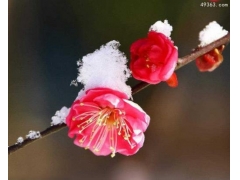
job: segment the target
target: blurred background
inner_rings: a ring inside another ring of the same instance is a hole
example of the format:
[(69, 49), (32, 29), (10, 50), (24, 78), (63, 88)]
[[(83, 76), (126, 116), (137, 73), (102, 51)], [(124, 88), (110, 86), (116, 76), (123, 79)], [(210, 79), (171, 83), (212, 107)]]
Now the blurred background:
[[(85, 55), (92, 52), (111, 40), (118, 40), (121, 44), (120, 48), (129, 58), (129, 48), (132, 42), (140, 38), (145, 37), (150, 26), (158, 20), (168, 19), (170, 24), (174, 27), (172, 38), (179, 49), (179, 57), (186, 55), (199, 44), (198, 39), (198, 33), (210, 22), (215, 20), (226, 29), (230, 31), (230, 0), (221, 0), (217, 3), (227, 3), (229, 7), (215, 8), (199, 6), (204, 1), (194, 0), (175, 1), (167, 0), (133, 0), (123, 1), (113, 0), (109, 1), (56, 0), (9, 0), (9, 32), (9, 120), (8, 133), (9, 145), (14, 144), (19, 136), (25, 136), (29, 130), (35, 130), (42, 131), (50, 125), (51, 117), (63, 106), (70, 107), (81, 87), (70, 86), (70, 81), (77, 78), (77, 68), (76, 61)], [(162, 83), (147, 88), (134, 96), (134, 101), (140, 105), (151, 117), (150, 125), (146, 133), (145, 144), (136, 155), (128, 157), (117, 154), (115, 158), (107, 157), (98, 157), (87, 151), (74, 145), (73, 140), (67, 137), (67, 128), (36, 142), (9, 156), (9, 180), (52, 180), (56, 179), (123, 180), (229, 180), (229, 159), (230, 93), (230, 46), (228, 45), (223, 53), (224, 57), (224, 63), (212, 73), (199, 73), (194, 62), (177, 71), (179, 86), (173, 89)], [(127, 83), (134, 86), (138, 81), (131, 78)]]

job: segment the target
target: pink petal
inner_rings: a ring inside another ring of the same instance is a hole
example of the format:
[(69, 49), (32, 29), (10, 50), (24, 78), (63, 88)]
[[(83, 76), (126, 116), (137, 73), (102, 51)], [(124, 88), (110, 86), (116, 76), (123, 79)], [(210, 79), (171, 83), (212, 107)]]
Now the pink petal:
[(140, 106), (133, 102), (128, 100), (124, 100), (125, 104), (124, 108), (126, 115), (126, 119), (129, 123), (131, 125), (132, 129), (139, 129), (143, 131), (144, 132), (148, 126), (150, 122), (150, 117), (144, 112)]
[(103, 108), (107, 107), (114, 108), (123, 108), (124, 104), (122, 100), (118, 97), (112, 94), (106, 94), (99, 96), (93, 99), (94, 102), (98, 103), (99, 106)]

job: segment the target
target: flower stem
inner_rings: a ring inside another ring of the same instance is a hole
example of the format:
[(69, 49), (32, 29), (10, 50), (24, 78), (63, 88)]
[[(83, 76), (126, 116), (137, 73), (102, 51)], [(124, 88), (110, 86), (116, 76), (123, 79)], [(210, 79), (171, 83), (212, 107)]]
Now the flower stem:
[[(227, 35), (215, 41), (208, 45), (201, 48), (197, 48), (192, 52), (190, 54), (178, 59), (178, 62), (176, 67), (175, 70), (177, 70), (191, 62), (195, 60), (195, 59), (208, 52), (215, 48), (219, 47), (219, 46), (228, 44), (230, 40), (230, 34), (228, 33)], [(41, 138), (33, 139), (26, 138), (22, 143), (17, 143), (8, 147), (8, 153), (9, 155), (16, 151), (21, 149), (27, 145), (32, 143), (40, 139)], [(46, 136), (54, 133), (66, 127), (66, 124), (59, 124), (61, 125), (57, 125), (51, 126), (41, 132), (40, 133), (42, 138), (46, 137)], [(145, 82), (140, 82), (132, 88), (132, 93), (133, 95), (144, 89), (150, 85), (151, 84), (149, 84)]]

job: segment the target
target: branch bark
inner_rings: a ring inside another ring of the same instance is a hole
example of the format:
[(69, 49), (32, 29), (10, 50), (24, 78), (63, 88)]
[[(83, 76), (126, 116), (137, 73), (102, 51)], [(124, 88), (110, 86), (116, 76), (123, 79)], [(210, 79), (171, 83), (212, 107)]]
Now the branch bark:
[[(225, 45), (229, 43), (230, 39), (230, 33), (227, 34), (227, 35), (217, 40), (206, 46), (201, 48), (197, 48), (192, 52), (190, 54), (178, 59), (178, 62), (176, 67), (175, 70), (177, 70), (184, 66), (193, 61), (197, 58), (213, 49), (225, 44)], [(67, 124), (59, 124), (61, 125), (57, 125), (51, 126), (41, 132), (41, 138), (35, 139), (30, 139), (26, 138), (22, 143), (17, 143), (8, 147), (8, 153), (9, 155), (16, 151), (21, 149), (27, 145), (39, 140), (39, 139), (43, 138), (60, 130), (67, 126), (65, 125)], [(145, 82), (140, 82), (132, 88), (132, 93), (133, 95), (137, 93), (142, 90), (151, 85)]]

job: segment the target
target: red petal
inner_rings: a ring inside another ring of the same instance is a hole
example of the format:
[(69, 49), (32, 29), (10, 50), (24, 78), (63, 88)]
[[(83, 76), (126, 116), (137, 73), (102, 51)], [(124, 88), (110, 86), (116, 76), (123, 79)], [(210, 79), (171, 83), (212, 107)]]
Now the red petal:
[(178, 86), (178, 82), (176, 73), (174, 72), (171, 76), (166, 82), (168, 85), (169, 86), (174, 88)]

